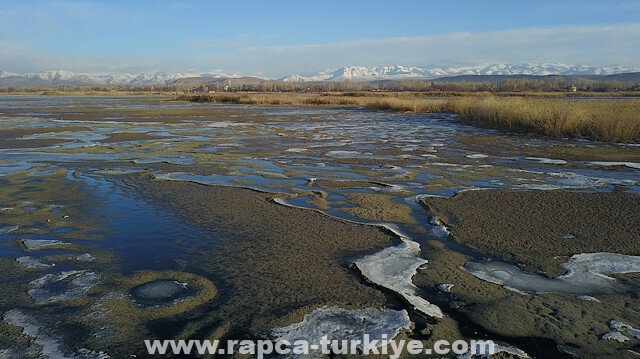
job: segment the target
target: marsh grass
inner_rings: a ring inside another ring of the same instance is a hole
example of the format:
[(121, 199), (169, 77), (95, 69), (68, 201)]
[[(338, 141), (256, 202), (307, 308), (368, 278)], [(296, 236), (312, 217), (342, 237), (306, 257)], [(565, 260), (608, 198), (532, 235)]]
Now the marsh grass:
[(531, 133), (556, 137), (583, 138), (600, 141), (613, 142), (640, 142), (640, 100), (557, 100), (533, 99), (517, 97), (511, 98), (489, 97), (480, 99), (462, 99), (451, 104), (451, 112), (458, 114), (461, 122), (474, 126), (492, 128), (508, 132)]
[(566, 98), (535, 96), (496, 96), (486, 93), (462, 94), (464, 93), (446, 94), (436, 97), (421, 93), (358, 93), (222, 93), (195, 95), (177, 95), (173, 100), (184, 101), (268, 105), (286, 105), (303, 106), (312, 105), (335, 106), (361, 106), (369, 109), (421, 113), (456, 113), (460, 122), (479, 127), (496, 129), (507, 132), (528, 133), (557, 137), (582, 138), (599, 141), (614, 142), (640, 142), (640, 99), (612, 98)]

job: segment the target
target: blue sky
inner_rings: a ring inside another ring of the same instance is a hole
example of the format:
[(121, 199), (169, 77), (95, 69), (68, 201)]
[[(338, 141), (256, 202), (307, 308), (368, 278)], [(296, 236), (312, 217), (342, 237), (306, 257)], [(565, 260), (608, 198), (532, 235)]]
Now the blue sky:
[(164, 71), (223, 72), (276, 78), (295, 73), (301, 74), (345, 66), (403, 65), (410, 66), (542, 62), (571, 64), (640, 66), (640, 1), (573, 0), (563, 1), (408, 1), (400, 0), (378, 1), (304, 1), (164, 1), (160, 0), (58, 1), (0, 0), (0, 70), (21, 73), (60, 69), (77, 72), (147, 72)]

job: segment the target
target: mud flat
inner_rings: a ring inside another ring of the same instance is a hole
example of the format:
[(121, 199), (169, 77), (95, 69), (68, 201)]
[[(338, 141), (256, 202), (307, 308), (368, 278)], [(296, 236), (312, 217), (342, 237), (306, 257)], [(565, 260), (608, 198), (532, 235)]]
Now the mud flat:
[[(423, 203), (431, 213), (441, 219), (451, 231), (451, 239), (495, 256), (493, 260), (485, 263), (485, 274), (512, 279), (511, 270), (524, 277), (530, 277), (548, 284), (562, 284), (564, 269), (571, 270), (574, 263), (584, 259), (604, 260), (622, 270), (639, 258), (638, 229), (640, 206), (639, 196), (619, 190), (609, 193), (550, 191), (513, 192), (493, 190), (463, 192), (451, 198), (425, 197)], [(566, 357), (595, 358), (607, 357), (636, 358), (640, 342), (624, 328), (610, 324), (620, 321), (632, 327), (640, 322), (640, 306), (637, 289), (640, 285), (637, 273), (610, 275), (609, 280), (595, 272), (587, 271), (612, 286), (627, 287), (628, 291), (612, 291), (607, 288), (565, 293), (572, 289), (566, 284), (554, 289), (551, 285), (538, 292), (534, 286), (526, 291), (516, 290), (493, 278), (488, 279), (471, 273), (477, 261), (468, 256), (447, 250), (443, 243), (428, 242), (424, 251), (430, 263), (413, 278), (416, 286), (433, 287), (447, 283), (448, 292), (441, 294), (448, 299), (450, 308), (472, 322), (498, 335), (512, 338), (510, 342), (528, 351), (533, 340), (526, 338), (549, 338)], [(609, 259), (626, 259), (617, 264)], [(500, 263), (501, 258), (512, 264)], [(608, 252), (617, 254), (593, 253)]]
[(383, 292), (366, 284), (348, 265), (349, 261), (364, 253), (370, 253), (393, 244), (392, 237), (374, 227), (339, 222), (316, 212), (290, 208), (270, 202), (271, 195), (239, 188), (210, 186), (180, 181), (146, 180), (139, 184), (145, 196), (168, 204), (190, 221), (234, 239), (214, 247), (211, 253), (203, 252), (198, 266), (204, 272), (228, 278), (222, 286), (231, 288), (226, 292), (231, 298), (213, 317), (226, 314), (226, 320), (233, 322), (230, 331), (241, 331), (251, 335), (265, 333), (272, 328), (302, 320), (303, 313), (282, 323), (278, 319), (301, 309), (332, 305), (350, 308), (383, 307), (386, 301)]
[(482, 252), (500, 257), (513, 264), (524, 264), (526, 269), (553, 277), (564, 274), (559, 264), (566, 261), (571, 255), (579, 253), (606, 252), (633, 255), (640, 255), (640, 196), (625, 192), (622, 188), (610, 193), (569, 192), (565, 191), (525, 191), (521, 192), (490, 190), (462, 192), (452, 198), (424, 197), (423, 204), (449, 228), (454, 240), (474, 248)]

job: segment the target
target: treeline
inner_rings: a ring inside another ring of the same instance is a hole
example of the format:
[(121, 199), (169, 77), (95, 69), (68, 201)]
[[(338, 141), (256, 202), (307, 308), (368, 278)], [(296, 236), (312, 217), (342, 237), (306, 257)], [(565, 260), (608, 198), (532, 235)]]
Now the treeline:
[(237, 92), (304, 92), (323, 93), (330, 92), (425, 92), (436, 95), (440, 93), (473, 92), (505, 93), (522, 92), (536, 92), (540, 93), (561, 92), (640, 92), (640, 83), (609, 80), (594, 80), (579, 78), (569, 80), (562, 76), (549, 76), (542, 79), (520, 78), (509, 78), (498, 81), (462, 81), (452, 82), (440, 80), (412, 80), (390, 81), (358, 82), (346, 80), (341, 82), (316, 82), (312, 83), (296, 82), (287, 82), (263, 80), (244, 82), (240, 79), (204, 81), (198, 84), (188, 83), (179, 83), (160, 85), (51, 85), (29, 86), (0, 86), (0, 93), (21, 93), (48, 94), (81, 92), (91, 94), (122, 93), (192, 93)]

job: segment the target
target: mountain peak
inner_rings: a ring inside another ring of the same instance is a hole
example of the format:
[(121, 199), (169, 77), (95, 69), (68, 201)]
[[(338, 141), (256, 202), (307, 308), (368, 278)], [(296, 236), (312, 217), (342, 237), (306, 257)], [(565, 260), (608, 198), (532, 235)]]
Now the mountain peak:
[(357, 81), (393, 80), (412, 79), (434, 79), (439, 77), (469, 75), (514, 75), (518, 74), (533, 75), (606, 75), (621, 73), (636, 72), (640, 71), (640, 67), (625, 66), (619, 65), (603, 66), (571, 65), (551, 63), (534, 64), (530, 63), (514, 64), (504, 64), (497, 63), (488, 65), (437, 66), (411, 67), (398, 65), (388, 66), (351, 66), (304, 75), (292, 75), (282, 78), (281, 81), (302, 82), (339, 81), (349, 80)]
[[(603, 66), (571, 65), (552, 63), (532, 64), (534, 63), (508, 64), (495, 63), (486, 65), (413, 66), (396, 65), (378, 66), (348, 66), (336, 68), (309, 74), (292, 74), (279, 80), (286, 82), (323, 82), (327, 81), (338, 82), (349, 80), (361, 82), (382, 80), (428, 79), (451, 76), (474, 75), (607, 75), (634, 72), (640, 72), (640, 67), (617, 65)], [(238, 78), (243, 76), (236, 74), (226, 74), (216, 71), (207, 73), (185, 72), (159, 72), (135, 74), (122, 73), (110, 74), (98, 74), (76, 73), (65, 70), (54, 70), (35, 73), (18, 74), (0, 70), (0, 85), (15, 85), (19, 86), (42, 85), (99, 85), (103, 84), (118, 85), (159, 85), (172, 84), (182, 79), (191, 78)]]

